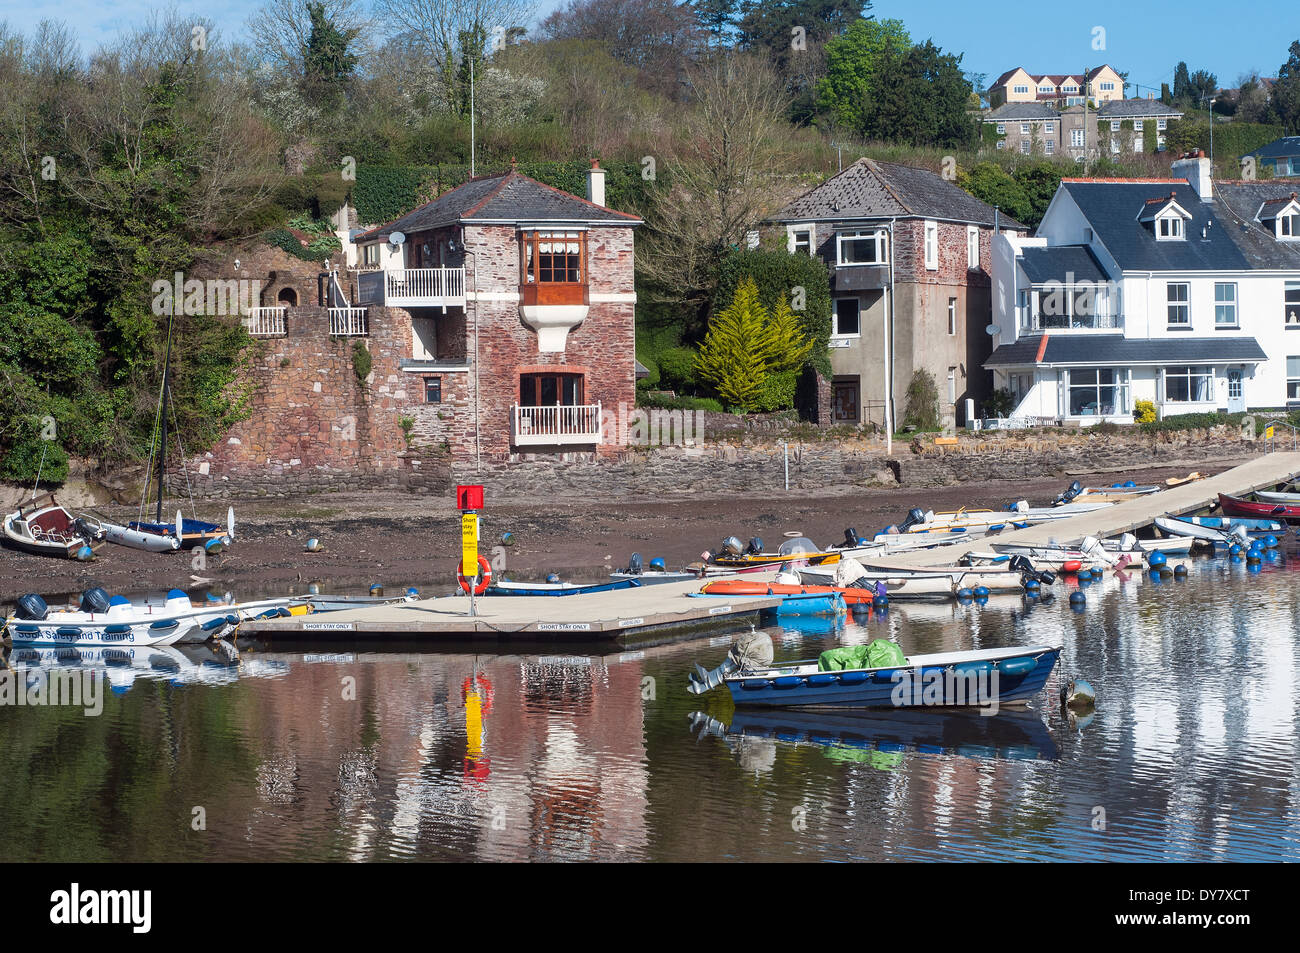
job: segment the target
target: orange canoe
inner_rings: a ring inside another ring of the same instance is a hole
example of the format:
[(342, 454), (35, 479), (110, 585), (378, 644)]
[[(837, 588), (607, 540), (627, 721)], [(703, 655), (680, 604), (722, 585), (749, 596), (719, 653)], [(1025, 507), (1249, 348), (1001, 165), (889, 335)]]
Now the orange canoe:
[(739, 579), (728, 579), (707, 582), (700, 591), (712, 595), (749, 596), (815, 594), (827, 594), (838, 593), (843, 596), (846, 604), (850, 606), (859, 605), (870, 606), (875, 595), (873, 590), (828, 586), (772, 583)]

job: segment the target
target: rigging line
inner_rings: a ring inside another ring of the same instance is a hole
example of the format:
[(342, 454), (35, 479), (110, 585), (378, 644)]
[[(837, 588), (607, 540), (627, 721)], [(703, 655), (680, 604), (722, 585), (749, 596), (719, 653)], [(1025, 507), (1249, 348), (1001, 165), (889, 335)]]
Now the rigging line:
[(49, 441), (44, 439), (42, 442), (42, 455), (40, 463), (38, 465), (38, 472), (31, 496), (31, 499), (35, 499), (40, 480), (43, 470), (43, 465)]
[[(145, 509), (152, 481), (154, 453), (158, 449), (158, 440), (162, 424), (163, 388), (166, 384), (167, 366), (165, 361), (162, 386), (160, 386), (158, 406), (155, 413), (150, 452), (146, 470), (146, 475), (142, 492), (141, 504), (137, 516), (138, 521), (143, 522), (145, 518)], [(170, 349), (174, 315), (169, 317), (167, 339), (167, 347)], [(165, 453), (165, 446), (159, 451)]]
[[(188, 468), (185, 463), (185, 455), (178, 418), (176, 414), (174, 396), (171, 396), (171, 409), (173, 420), (176, 426), (176, 437), (180, 454), (181, 468), (185, 477), (187, 492), (191, 507), (191, 518), (197, 520), (197, 513), (192, 492), (192, 487), (188, 478)], [(167, 390), (170, 396), (170, 386), (168, 385)]]

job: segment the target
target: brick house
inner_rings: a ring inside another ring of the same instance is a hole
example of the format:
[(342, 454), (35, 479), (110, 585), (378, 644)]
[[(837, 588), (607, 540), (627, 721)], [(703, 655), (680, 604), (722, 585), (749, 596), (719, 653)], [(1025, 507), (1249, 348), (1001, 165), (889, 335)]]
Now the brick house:
[(593, 455), (619, 449), (625, 439), (617, 427), (601, 426), (635, 404), (633, 232), (639, 218), (604, 207), (604, 171), (593, 161), (586, 199), (556, 189), (514, 171), (478, 177), (389, 223), (356, 235), (355, 301), (358, 306), (395, 309), (409, 317), (409, 352), (396, 356), (416, 442), (447, 444), (459, 461), (510, 460), (536, 454)]
[(990, 246), (997, 230), (1023, 235), (1025, 227), (930, 171), (863, 158), (798, 198), (764, 223), (766, 230), (783, 238), (789, 253), (818, 256), (828, 266), (833, 303), (831, 352), (834, 424), (887, 423), (886, 415), (897, 424), (906, 401), (906, 390), (916, 370), (929, 370), (938, 386), (941, 410), (959, 422), (964, 421), (964, 399), (984, 400), (991, 392), (991, 376), (980, 366), (990, 353)]

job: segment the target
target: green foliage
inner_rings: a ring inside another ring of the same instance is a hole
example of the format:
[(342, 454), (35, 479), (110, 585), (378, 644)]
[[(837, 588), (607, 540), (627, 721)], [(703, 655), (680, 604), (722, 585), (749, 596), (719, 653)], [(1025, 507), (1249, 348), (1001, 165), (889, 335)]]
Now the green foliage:
[(923, 431), (937, 430), (941, 424), (938, 389), (933, 376), (928, 370), (920, 369), (915, 372), (906, 391), (906, 402), (903, 420), (904, 425)]
[(696, 367), (699, 377), (713, 388), (726, 404), (748, 412), (757, 408), (759, 391), (768, 372), (766, 357), (771, 347), (767, 317), (760, 301), (757, 286), (751, 278), (740, 283), (731, 302), (711, 318), (707, 335), (698, 355)]
[(373, 362), (372, 356), (362, 341), (355, 341), (352, 349), (354, 373), (359, 383), (364, 387), (372, 370)]
[(1140, 425), (1139, 430), (1144, 433), (1149, 433), (1205, 429), (1224, 425), (1237, 427), (1246, 414), (1240, 413), (1206, 412), (1208, 413), (1192, 413), (1166, 417), (1160, 420), (1149, 421)]
[(653, 393), (638, 394), (637, 406), (646, 408), (694, 410), (702, 410), (720, 413), (724, 412), (723, 406), (717, 399), (682, 396), (671, 397)]
[(659, 375), (659, 386), (665, 389), (671, 389), (678, 392), (693, 393), (698, 385), (695, 367), (698, 352), (693, 348), (680, 346), (667, 349), (659, 354), (657, 364)]
[(871, 20), (860, 19), (853, 22), (843, 34), (830, 40), (826, 46), (827, 77), (818, 84), (819, 106), (832, 112), (839, 121), (855, 131), (866, 130), (870, 124), (870, 111), (879, 91), (878, 72), (884, 63), (886, 46), (898, 50), (911, 49), (911, 38), (901, 19)]
[(803, 310), (794, 312), (799, 329), (812, 343), (805, 360), (829, 380), (831, 374), (829, 352), (832, 304), (829, 286), (829, 273), (820, 259), (806, 255), (791, 255), (783, 249), (759, 249), (732, 252), (721, 263), (713, 306), (714, 313), (732, 302), (741, 283), (746, 279), (753, 280), (757, 286), (761, 307), (774, 312), (783, 295), (791, 307), (798, 305), (799, 288), (803, 289)]
[[(1214, 153), (1235, 168), (1240, 157), (1268, 144), (1283, 135), (1282, 125), (1239, 122), (1216, 121), (1214, 128)], [(1209, 123), (1202, 110), (1199, 115), (1190, 113), (1182, 119), (1169, 121), (1166, 133), (1167, 150), (1175, 155), (1202, 148), (1209, 155)]]
[(349, 47), (360, 33), (360, 29), (341, 30), (327, 14), (325, 4), (308, 2), (306, 8), (311, 26), (307, 41), (302, 50), (302, 92), (305, 100), (328, 112), (342, 107), (349, 81), (355, 72), (358, 64), (358, 57)]
[(756, 402), (757, 409), (762, 412), (772, 412), (793, 409), (799, 374), (796, 369), (782, 372), (769, 374), (760, 386)]
[(1140, 399), (1135, 402), (1134, 422), (1139, 425), (1154, 422), (1157, 418), (1157, 410), (1153, 401)]
[(1040, 222), (1058, 187), (1063, 174), (1073, 172), (1073, 162), (1068, 166), (1048, 160), (1016, 161), (1010, 172), (997, 163), (988, 161), (979, 163), (969, 170), (959, 173), (958, 182), (966, 191), (989, 204), (996, 206), (1003, 212), (1023, 224), (1034, 227)]
[(304, 248), (299, 239), (291, 232), (284, 228), (276, 228), (263, 233), (263, 240), (269, 245), (280, 248), (292, 255), (306, 261), (319, 263), (323, 261), (332, 249), (327, 247), (322, 250), (319, 246), (323, 241), (328, 246), (328, 241), (333, 240), (333, 249), (337, 249), (339, 245), (338, 240), (332, 236), (327, 239), (317, 239)]
[(404, 439), (408, 447), (412, 444), (413, 432), (415, 424), (415, 418), (404, 415), (399, 419), (399, 425), (402, 431)]
[(985, 402), (984, 406), (985, 416), (990, 417), (1005, 417), (1011, 414), (1015, 407), (1015, 400), (1011, 391), (1006, 388), (994, 389), (992, 394)]

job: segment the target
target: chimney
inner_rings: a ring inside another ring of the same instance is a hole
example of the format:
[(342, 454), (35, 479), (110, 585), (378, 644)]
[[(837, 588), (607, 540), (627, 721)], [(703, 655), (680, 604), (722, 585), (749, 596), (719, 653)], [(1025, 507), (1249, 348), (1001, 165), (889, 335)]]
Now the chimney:
[(598, 160), (593, 159), (587, 175), (587, 199), (598, 206), (605, 206), (605, 171), (599, 167)]
[(1210, 160), (1199, 149), (1184, 156), (1171, 164), (1171, 175), (1176, 178), (1186, 178), (1203, 203), (1213, 201), (1211, 174), (1212, 167)]

